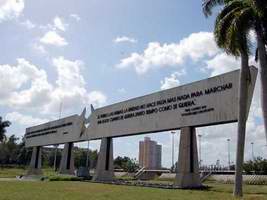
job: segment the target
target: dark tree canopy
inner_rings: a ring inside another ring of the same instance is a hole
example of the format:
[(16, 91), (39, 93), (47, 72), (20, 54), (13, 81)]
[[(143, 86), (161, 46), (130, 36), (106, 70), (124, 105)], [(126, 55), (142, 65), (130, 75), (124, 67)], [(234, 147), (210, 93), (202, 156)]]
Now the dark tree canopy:
[(2, 117), (0, 115), (0, 142), (4, 142), (2, 141), (6, 140), (6, 134), (5, 136), (6, 130), (6, 128), (10, 126), (11, 124), (11, 122), (7, 121), (3, 121)]

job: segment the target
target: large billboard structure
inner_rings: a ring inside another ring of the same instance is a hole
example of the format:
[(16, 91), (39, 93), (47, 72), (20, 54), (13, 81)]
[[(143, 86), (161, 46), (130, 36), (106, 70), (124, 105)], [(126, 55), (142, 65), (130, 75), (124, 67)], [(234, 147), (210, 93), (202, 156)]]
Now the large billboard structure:
[[(40, 157), (41, 153), (41, 146), (65, 143), (63, 154), (61, 160), (60, 172), (65, 173), (74, 174), (73, 143), (88, 140), (101, 139), (101, 143), (94, 180), (112, 180), (114, 175), (113, 158), (113, 147), (112, 138), (139, 134), (156, 132), (177, 129), (181, 129), (179, 150), (178, 169), (176, 173), (175, 184), (182, 188), (187, 188), (202, 187), (199, 175), (196, 135), (196, 127), (207, 126), (234, 122), (238, 121), (239, 93), (240, 70), (236, 70), (231, 72), (199, 81), (162, 91), (96, 109), (91, 108), (91, 114), (86, 120), (85, 115), (85, 109), (80, 116), (75, 115), (36, 126), (27, 128), (25, 136), (27, 147), (34, 147), (29, 171), (32, 173), (40, 173), (41, 161)], [(246, 111), (247, 115), (251, 104), (257, 74), (257, 70), (253, 65), (250, 69), (250, 82), (248, 86), (247, 105)], [(242, 157), (241, 152), (237, 157)]]
[[(26, 147), (39, 146), (81, 141), (99, 139), (107, 137), (116, 137), (163, 131), (177, 129), (184, 127), (198, 127), (225, 123), (236, 122), (238, 118), (237, 114), (238, 102), (239, 78), (240, 70), (236, 70), (231, 72), (177, 87), (161, 91), (140, 97), (92, 110), (88, 120), (89, 124), (86, 129), (85, 124), (86, 120), (85, 115), (85, 110), (80, 116), (75, 115), (26, 129)], [(250, 67), (251, 77), (251, 82), (248, 93), (248, 105), (247, 112), (249, 109), (256, 80), (257, 70), (255, 67)]]

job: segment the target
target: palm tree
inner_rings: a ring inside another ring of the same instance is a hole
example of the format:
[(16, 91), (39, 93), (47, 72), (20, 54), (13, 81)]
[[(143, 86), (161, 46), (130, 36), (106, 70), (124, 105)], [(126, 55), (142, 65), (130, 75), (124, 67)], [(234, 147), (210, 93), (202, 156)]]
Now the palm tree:
[[(242, 11), (247, 20), (250, 21), (247, 28), (255, 30), (257, 42), (256, 59), (259, 58), (260, 68), (261, 92), (261, 100), (263, 116), (264, 125), (265, 129), (266, 140), (267, 142), (267, 53), (266, 49), (267, 41), (267, 0), (239, 0), (242, 4)], [(224, 5), (234, 1), (238, 2), (237, 0), (203, 0), (203, 11), (206, 16), (212, 15), (212, 8), (218, 5)]]
[(2, 117), (0, 115), (0, 142), (2, 142), (6, 140), (6, 134), (5, 136), (6, 130), (6, 128), (10, 126), (12, 124), (8, 121), (2, 121)]
[[(226, 51), (226, 53), (237, 57), (241, 57), (241, 65), (239, 85), (239, 95), (238, 118), (238, 134), (237, 145), (236, 168), (235, 184), (234, 193), (235, 196), (242, 196), (242, 176), (244, 156), (245, 137), (246, 129), (247, 114), (248, 100), (248, 87), (250, 83), (249, 58), (249, 49), (248, 36), (250, 20), (248, 20), (247, 15), (243, 8), (243, 1), (237, 0), (235, 1), (229, 1), (223, 8), (220, 12), (216, 19), (214, 32), (215, 40), (218, 46)], [(224, 1), (217, 1), (218, 3), (222, 3)]]
[(249, 1), (251, 2), (250, 6), (253, 13), (254, 21), (254, 25), (257, 38), (257, 46), (259, 59), (260, 67), (261, 92), (261, 100), (263, 116), (264, 125), (265, 129), (266, 139), (267, 142), (267, 54), (266, 50), (267, 38), (267, 4), (266, 0), (253, 0)]

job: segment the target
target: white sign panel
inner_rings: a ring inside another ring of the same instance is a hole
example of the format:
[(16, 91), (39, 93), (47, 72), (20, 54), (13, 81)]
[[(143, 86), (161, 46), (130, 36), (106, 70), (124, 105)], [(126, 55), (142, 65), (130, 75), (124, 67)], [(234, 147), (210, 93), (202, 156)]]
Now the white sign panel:
[[(146, 133), (151, 132), (155, 132), (174, 129), (178, 129), (182, 127), (193, 126), (197, 127), (209, 125), (234, 122), (237, 121), (238, 97), (239, 79), (240, 69), (232, 72), (227, 73), (207, 79), (151, 94), (101, 108), (95, 110), (90, 117), (90, 124), (87, 130), (87, 134), (90, 139), (96, 139), (104, 137), (113, 137)], [(249, 87), (249, 104), (251, 103), (257, 72), (256, 67), (250, 67), (251, 73), (251, 83)]]
[(64, 118), (46, 123), (37, 126), (31, 127), (26, 129), (25, 140), (26, 138), (26, 145), (27, 147), (36, 146), (40, 146), (56, 144), (60, 144), (68, 142), (78, 141), (82, 140), (82, 137), (84, 137), (84, 132), (85, 128), (84, 123), (85, 119), (84, 114), (85, 116), (85, 109), (81, 116), (77, 115), (75, 115)]

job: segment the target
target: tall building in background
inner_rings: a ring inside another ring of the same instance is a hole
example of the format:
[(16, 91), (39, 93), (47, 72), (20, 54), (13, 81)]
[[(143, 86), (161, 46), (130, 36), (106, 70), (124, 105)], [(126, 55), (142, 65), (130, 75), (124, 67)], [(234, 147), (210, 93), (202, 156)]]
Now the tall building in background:
[(140, 167), (144, 167), (147, 169), (161, 169), (161, 162), (162, 146), (157, 144), (157, 142), (156, 141), (152, 141), (149, 137), (145, 137), (144, 140), (139, 142), (139, 163)]

